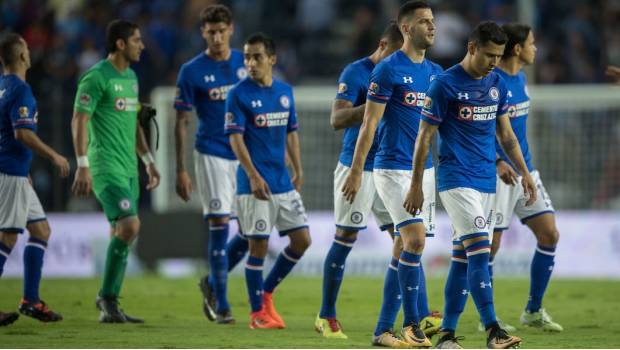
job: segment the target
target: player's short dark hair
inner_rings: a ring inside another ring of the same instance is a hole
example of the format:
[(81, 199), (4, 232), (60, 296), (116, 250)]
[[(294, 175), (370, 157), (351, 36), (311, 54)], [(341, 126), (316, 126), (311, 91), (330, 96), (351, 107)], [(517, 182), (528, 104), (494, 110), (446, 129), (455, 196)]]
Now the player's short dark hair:
[(386, 27), (383, 32), (381, 36), (382, 39), (386, 39), (389, 43), (402, 43), (404, 40), (401, 32), (396, 21), (395, 20), (391, 20)]
[(481, 47), (489, 42), (492, 42), (498, 45), (505, 45), (509, 39), (502, 29), (498, 24), (492, 21), (485, 21), (478, 24), (473, 30), (470, 34), (468, 39), (470, 42), (474, 42)]
[(258, 32), (250, 35), (246, 40), (244, 44), (252, 45), (262, 43), (265, 49), (266, 55), (271, 56), (275, 55), (276, 48), (274, 40), (262, 32)]
[(397, 23), (401, 24), (403, 20), (413, 15), (417, 9), (430, 9), (431, 7), (427, 2), (423, 1), (415, 0), (417, 1), (409, 1), (402, 5), (399, 9), (397, 17)]
[(202, 10), (200, 16), (200, 22), (202, 27), (207, 23), (217, 23), (222, 22), (228, 25), (232, 24), (232, 12), (227, 6), (219, 4), (215, 4), (209, 6)]
[(508, 39), (505, 48), (504, 53), (502, 58), (508, 58), (514, 55), (513, 49), (517, 44), (524, 45), (524, 44), (532, 29), (530, 26), (524, 24), (514, 23), (508, 23), (510, 24), (505, 24), (501, 27), (507, 36)]
[(11, 33), (4, 34), (0, 40), (0, 63), (5, 67), (10, 66), (14, 64), (19, 60), (20, 48), (23, 44), (22, 42), (22, 38), (18, 33), (9, 32)]
[(120, 19), (112, 20), (107, 26), (106, 31), (106, 49), (108, 53), (113, 53), (117, 51), (116, 41), (119, 39), (123, 39), (126, 43), (133, 34), (139, 28), (138, 25), (132, 22)]

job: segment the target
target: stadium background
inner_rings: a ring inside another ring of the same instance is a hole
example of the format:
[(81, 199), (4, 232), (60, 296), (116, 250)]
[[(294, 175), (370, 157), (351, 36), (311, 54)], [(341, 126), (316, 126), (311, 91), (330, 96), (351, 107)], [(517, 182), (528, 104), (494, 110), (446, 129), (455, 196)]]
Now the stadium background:
[[(94, 199), (77, 199), (70, 194), (72, 178), (61, 180), (47, 161), (35, 156), (31, 172), (34, 185), (48, 213), (53, 233), (45, 260), (42, 296), (66, 316), (62, 323), (47, 328), (23, 319), (0, 333), (0, 347), (288, 347), (367, 347), (381, 295), (381, 277), (388, 261), (390, 241), (371, 221), (347, 261), (347, 275), (339, 301), (339, 317), (351, 339), (345, 343), (332, 344), (309, 332), (320, 303), (320, 276), (324, 256), (334, 234), (332, 211), (332, 174), (339, 152), (341, 135), (329, 127), (329, 110), (335, 93), (338, 74), (344, 65), (373, 51), (380, 33), (388, 19), (393, 18), (402, 0), (238, 0), (222, 1), (234, 10), (236, 31), (231, 44), (238, 49), (247, 35), (259, 29), (275, 37), (278, 47), (277, 75), (295, 86), (306, 182), (302, 194), (309, 213), (313, 245), (290, 278), (278, 289), (278, 301), (289, 328), (276, 339), (271, 333), (247, 333), (244, 316), (247, 309), (247, 295), (239, 268), (230, 280), (230, 299), (240, 324), (224, 331), (207, 322), (201, 314), (195, 278), (206, 269), (202, 260), (205, 236), (196, 192), (188, 205), (174, 195), (173, 88), (179, 65), (205, 48), (198, 29), (198, 12), (213, 0), (127, 0), (91, 1), (84, 0), (1, 0), (0, 5), (0, 31), (18, 31), (30, 45), (33, 65), (27, 76), (39, 103), (39, 136), (70, 159), (73, 171), (75, 167), (70, 132), (72, 108), (78, 75), (104, 56), (105, 24), (119, 16), (139, 23), (147, 48), (135, 68), (140, 81), (141, 100), (157, 105), (161, 136), (156, 159), (163, 175), (161, 187), (152, 194), (143, 191), (141, 198), (142, 235), (131, 258), (122, 307), (147, 319), (149, 324), (133, 328), (97, 327), (92, 301), (97, 290), (108, 238), (108, 224)], [(530, 140), (535, 166), (539, 169), (556, 208), (561, 236), (554, 275), (544, 304), (568, 330), (555, 338), (533, 331), (519, 330), (526, 340), (525, 347), (551, 348), (617, 348), (620, 268), (620, 89), (604, 75), (606, 64), (620, 65), (620, 2), (613, 0), (433, 0), (438, 37), (428, 56), (447, 68), (463, 57), (467, 32), (480, 20), (519, 21), (533, 25), (538, 49), (536, 66), (527, 69), (533, 105), (529, 122)], [(495, 263), (497, 309), (505, 320), (515, 325), (527, 292), (527, 276), (534, 244), (533, 235), (515, 221), (504, 238), (502, 250)], [(449, 262), (450, 224), (440, 207), (438, 237), (427, 242), (424, 258), (432, 307), (441, 309), (445, 271)], [(20, 296), (24, 237), (9, 258), (0, 285), (0, 310), (13, 310)], [(467, 347), (480, 347), (482, 336), (475, 334), (476, 314), (470, 302), (461, 326)], [(273, 237), (271, 261), (287, 240)]]

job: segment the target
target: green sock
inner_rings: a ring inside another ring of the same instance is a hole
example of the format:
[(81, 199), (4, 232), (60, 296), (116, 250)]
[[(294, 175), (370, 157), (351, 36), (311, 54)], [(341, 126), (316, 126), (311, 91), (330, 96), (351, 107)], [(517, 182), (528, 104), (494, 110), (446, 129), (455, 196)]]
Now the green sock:
[(129, 246), (126, 242), (115, 236), (113, 236), (108, 247), (104, 271), (102, 287), (99, 293), (100, 296), (105, 297), (117, 297), (120, 290), (127, 261), (127, 257), (129, 250)]

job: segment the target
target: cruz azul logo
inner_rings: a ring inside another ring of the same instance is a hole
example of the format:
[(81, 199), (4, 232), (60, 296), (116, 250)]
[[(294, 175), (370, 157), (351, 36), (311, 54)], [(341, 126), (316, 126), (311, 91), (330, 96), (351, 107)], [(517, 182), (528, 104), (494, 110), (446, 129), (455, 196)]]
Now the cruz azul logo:
[(259, 128), (270, 127), (286, 126), (288, 124), (289, 112), (279, 112), (259, 114), (254, 117), (254, 125)]
[(497, 113), (498, 105), (477, 106), (469, 105), (459, 105), (457, 119), (463, 121), (487, 121), (495, 119)]
[(215, 87), (208, 89), (208, 94), (210, 102), (211, 101), (225, 101), (228, 93), (230, 90), (234, 85), (230, 84), (232, 85), (227, 85)]
[(530, 102), (529, 100), (523, 102), (508, 106), (508, 114), (510, 118), (514, 118), (523, 116), (528, 115), (529, 112)]
[(404, 97), (403, 101), (405, 105), (410, 106), (416, 106), (423, 107), (424, 105), (424, 101), (427, 95), (423, 92), (404, 91)]

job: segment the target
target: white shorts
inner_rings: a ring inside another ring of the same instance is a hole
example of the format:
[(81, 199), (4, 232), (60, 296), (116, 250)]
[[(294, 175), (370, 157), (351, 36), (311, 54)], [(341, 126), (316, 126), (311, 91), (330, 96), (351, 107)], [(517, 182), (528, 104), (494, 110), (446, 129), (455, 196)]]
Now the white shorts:
[(37, 196), (27, 177), (15, 176), (0, 173), (0, 232), (18, 233), (22, 233), (28, 224), (39, 221), (46, 220), (45, 213)]
[(526, 206), (527, 199), (523, 190), (521, 175), (517, 179), (517, 184), (513, 186), (507, 184), (502, 181), (499, 176), (497, 177), (496, 194), (496, 218), (495, 231), (502, 231), (507, 229), (511, 221), (514, 212), (522, 223), (533, 217), (546, 213), (553, 213), (554, 209), (549, 196), (541, 180), (538, 170), (532, 170), (531, 175), (537, 187), (537, 199), (532, 205)]
[(382, 231), (394, 226), (392, 220), (380, 197), (378, 196), (371, 171), (363, 171), (361, 186), (352, 205), (345, 199), (342, 192), (342, 188), (346, 179), (350, 172), (350, 167), (339, 162), (334, 173), (334, 211), (337, 227), (346, 230), (357, 231), (365, 229), (367, 225), (369, 211), (372, 211), (376, 221)]
[(396, 232), (401, 227), (416, 222), (424, 222), (427, 237), (434, 237), (436, 225), (435, 220), (436, 195), (435, 178), (435, 172), (434, 168), (424, 169), (423, 182), (424, 203), (421, 213), (415, 217), (406, 211), (403, 205), (411, 183), (412, 175), (412, 171), (406, 170), (376, 169), (372, 172), (377, 192), (385, 205), (395, 225)]
[(194, 150), (194, 162), (197, 185), (201, 200), (203, 209), (203, 215), (206, 217), (212, 217), (235, 216), (236, 173), (239, 164), (238, 160), (231, 160), (215, 156), (203, 154)]
[(450, 218), (453, 229), (453, 241), (460, 241), (486, 235), (491, 241), (495, 219), (495, 193), (484, 193), (470, 188), (460, 187), (439, 192), (440, 199)]
[(307, 227), (307, 217), (300, 194), (295, 189), (289, 192), (278, 194), (271, 194), (268, 200), (260, 200), (256, 198), (251, 194), (237, 195), (238, 217), (242, 232), (249, 238), (268, 238), (274, 226), (275, 226), (281, 237), (295, 230), (302, 228)]

